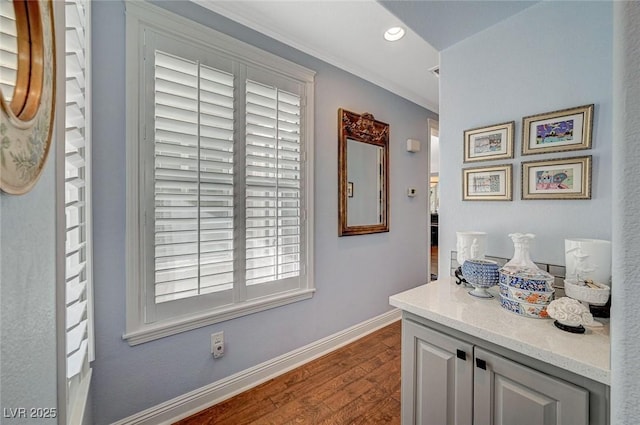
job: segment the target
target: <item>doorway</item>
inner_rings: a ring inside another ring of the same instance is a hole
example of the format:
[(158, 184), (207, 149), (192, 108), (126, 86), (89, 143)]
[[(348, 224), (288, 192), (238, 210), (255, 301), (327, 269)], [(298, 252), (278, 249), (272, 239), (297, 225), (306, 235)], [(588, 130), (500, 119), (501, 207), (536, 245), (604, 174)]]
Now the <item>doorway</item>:
[(427, 238), (429, 242), (429, 247), (428, 252), (430, 253), (428, 261), (429, 267), (428, 266), (429, 280), (432, 281), (438, 279), (438, 268), (439, 258), (438, 245), (439, 203), (440, 199), (439, 192), (440, 183), (439, 178), (440, 159), (439, 148), (439, 121), (428, 119), (429, 139), (429, 155), (428, 180), (429, 194), (428, 198), (429, 206), (429, 215), (428, 224), (429, 234)]

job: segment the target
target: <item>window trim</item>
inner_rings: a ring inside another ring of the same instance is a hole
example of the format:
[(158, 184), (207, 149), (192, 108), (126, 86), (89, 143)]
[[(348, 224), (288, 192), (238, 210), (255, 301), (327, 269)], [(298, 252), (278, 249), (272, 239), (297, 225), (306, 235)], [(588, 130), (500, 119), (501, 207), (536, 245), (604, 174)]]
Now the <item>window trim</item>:
[[(315, 291), (313, 279), (314, 275), (313, 233), (314, 187), (313, 153), (314, 81), (315, 72), (178, 15), (147, 3), (126, 1), (126, 88), (139, 87), (126, 92), (126, 171), (127, 175), (126, 194), (127, 203), (126, 226), (126, 330), (122, 337), (132, 346), (186, 331), (310, 298)], [(305, 147), (304, 188), (304, 214), (306, 222), (304, 241), (307, 261), (305, 265), (306, 283), (302, 288), (240, 303), (172, 318), (152, 323), (145, 323), (144, 316), (147, 294), (146, 284), (143, 278), (149, 246), (145, 241), (144, 219), (141, 215), (141, 186), (145, 177), (139, 171), (139, 165), (143, 159), (139, 141), (145, 139), (145, 109), (143, 91), (138, 82), (143, 80), (144, 68), (141, 64), (144, 52), (143, 38), (145, 28), (177, 37), (221, 51), (225, 55), (246, 63), (278, 73), (301, 82), (304, 86), (306, 101), (304, 112), (305, 128), (302, 139)]]

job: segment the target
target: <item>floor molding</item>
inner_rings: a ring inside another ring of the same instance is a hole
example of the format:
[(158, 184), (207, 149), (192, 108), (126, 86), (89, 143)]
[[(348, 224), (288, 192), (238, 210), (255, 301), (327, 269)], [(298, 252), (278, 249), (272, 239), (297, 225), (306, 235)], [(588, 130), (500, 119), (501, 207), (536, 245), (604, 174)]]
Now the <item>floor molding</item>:
[(187, 417), (256, 386), (274, 377), (278, 376), (347, 344), (396, 321), (402, 317), (400, 309), (395, 309), (366, 321), (265, 362), (155, 406), (116, 422), (112, 425), (168, 425), (174, 422)]

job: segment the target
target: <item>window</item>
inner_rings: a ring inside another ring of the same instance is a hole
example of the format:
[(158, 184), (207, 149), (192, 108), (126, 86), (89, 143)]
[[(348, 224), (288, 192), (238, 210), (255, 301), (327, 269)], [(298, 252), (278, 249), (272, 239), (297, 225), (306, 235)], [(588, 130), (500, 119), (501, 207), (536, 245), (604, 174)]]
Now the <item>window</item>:
[(0, 57), (3, 59), (0, 62), (0, 88), (7, 104), (11, 102), (16, 84), (18, 61), (17, 27), (14, 7), (10, 0), (0, 0)]
[(127, 340), (133, 345), (171, 334), (311, 297), (313, 292), (312, 275), (312, 162), (313, 72), (219, 33), (149, 5), (127, 3), (128, 80), (139, 82), (128, 86), (128, 244)]
[(67, 392), (68, 416), (74, 424), (82, 417), (87, 396), (90, 377), (89, 363), (93, 358), (91, 302), (92, 263), (90, 197), (90, 65), (89, 53), (90, 39), (89, 26), (90, 16), (90, 2), (86, 0), (65, 0), (65, 67), (66, 87), (64, 91), (66, 104), (65, 113), (65, 206), (66, 228), (65, 248), (66, 306), (66, 348), (67, 358), (66, 365), (68, 385)]

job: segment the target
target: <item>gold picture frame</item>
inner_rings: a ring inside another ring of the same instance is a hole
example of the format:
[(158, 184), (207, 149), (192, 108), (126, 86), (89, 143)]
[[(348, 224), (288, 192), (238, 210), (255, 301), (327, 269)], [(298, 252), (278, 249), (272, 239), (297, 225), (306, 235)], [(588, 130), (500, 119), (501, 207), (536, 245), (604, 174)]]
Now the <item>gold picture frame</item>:
[(522, 200), (547, 199), (578, 200), (591, 199), (591, 181), (592, 155), (587, 156), (563, 158), (537, 161), (522, 162)]
[(529, 116), (523, 118), (522, 155), (529, 155), (545, 153), (590, 149), (592, 145), (592, 132), (594, 104), (576, 107)]
[(15, 28), (17, 43), (17, 60), (13, 65), (17, 66), (15, 85), (9, 84), (0, 89), (0, 189), (8, 194), (21, 195), (32, 189), (42, 173), (50, 149), (54, 115), (56, 88), (56, 76), (55, 39), (53, 5), (51, 0), (13, 0), (11, 10), (15, 15)]
[(497, 166), (467, 168), (462, 170), (463, 178), (462, 186), (463, 192), (462, 201), (510, 201), (513, 199), (512, 176), (513, 164), (502, 164)]
[(464, 163), (505, 159), (513, 158), (514, 154), (514, 141), (515, 121), (472, 129), (464, 131)]

